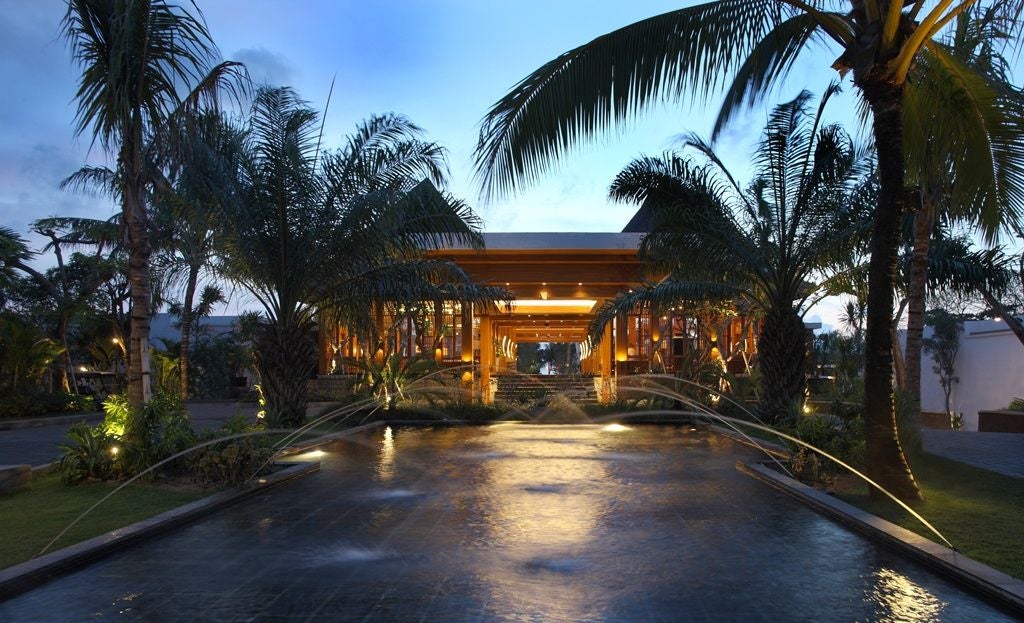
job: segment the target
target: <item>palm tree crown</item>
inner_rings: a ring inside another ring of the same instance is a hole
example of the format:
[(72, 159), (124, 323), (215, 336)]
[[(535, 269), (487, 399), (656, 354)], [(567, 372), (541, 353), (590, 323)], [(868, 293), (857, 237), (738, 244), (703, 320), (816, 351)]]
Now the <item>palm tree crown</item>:
[(685, 145), (698, 153), (700, 160), (687, 159), (675, 154), (635, 160), (618, 175), (611, 188), (612, 199), (642, 203), (651, 210), (655, 225), (641, 243), (641, 253), (670, 274), (665, 281), (624, 295), (606, 304), (600, 311), (591, 332), (599, 337), (605, 323), (634, 306), (654, 306), (662, 309), (688, 301), (742, 298), (765, 317), (759, 347), (766, 399), (762, 409), (775, 422), (790, 417), (794, 405), (803, 400), (805, 350), (802, 317), (810, 300), (839, 277), (831, 274), (864, 239), (874, 193), (868, 176), (871, 161), (866, 150), (857, 149), (840, 126), (822, 125), (821, 114), (832, 90), (828, 91), (814, 114), (810, 111), (811, 95), (805, 92), (774, 110), (754, 154), (754, 182), (742, 189), (706, 142), (695, 136), (686, 137)]

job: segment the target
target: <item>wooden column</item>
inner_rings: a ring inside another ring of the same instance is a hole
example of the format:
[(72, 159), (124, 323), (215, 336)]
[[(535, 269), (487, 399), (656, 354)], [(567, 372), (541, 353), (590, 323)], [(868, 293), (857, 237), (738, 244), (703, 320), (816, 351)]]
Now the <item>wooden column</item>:
[(480, 357), (481, 401), (485, 404), (491, 404), (490, 388), (491, 370), (493, 364), (494, 352), (492, 340), (492, 322), (490, 316), (485, 315), (481, 315), (480, 320)]
[(625, 314), (618, 314), (615, 321), (614, 336), (614, 342), (615, 360), (619, 362), (628, 360), (628, 316)]
[(473, 320), (472, 305), (465, 302), (462, 306), (461, 331), (461, 337), (462, 341), (461, 348), (461, 359), (463, 363), (469, 363), (473, 361)]
[(602, 380), (602, 395), (598, 398), (602, 403), (607, 401), (610, 397), (610, 385), (612, 381), (613, 359), (613, 333), (611, 323), (607, 323), (604, 330), (604, 335), (599, 345), (597, 354), (598, 360), (598, 364)]

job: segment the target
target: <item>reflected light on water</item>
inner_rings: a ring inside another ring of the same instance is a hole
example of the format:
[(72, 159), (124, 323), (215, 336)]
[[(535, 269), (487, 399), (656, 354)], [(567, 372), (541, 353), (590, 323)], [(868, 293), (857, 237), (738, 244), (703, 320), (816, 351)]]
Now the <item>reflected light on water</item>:
[(613, 423), (605, 426), (600, 430), (607, 432), (623, 432), (632, 430), (631, 428), (617, 423)]
[(501, 560), (496, 560), (481, 570), (481, 576), (487, 580), (495, 606), (501, 611), (522, 613), (524, 621), (535, 615), (557, 620), (582, 620), (593, 614), (594, 601), (573, 587), (573, 583), (567, 576), (554, 583), (549, 573), (572, 574), (586, 569), (587, 561), (576, 557), (597, 535), (601, 518), (607, 511), (607, 504), (613, 497), (607, 489), (614, 481), (608, 471), (608, 462), (599, 459), (604, 450), (594, 443), (601, 429), (595, 426), (552, 429), (524, 426), (492, 431), (486, 440), (491, 449), (511, 452), (511, 456), (485, 462), (488, 484), (484, 490), (488, 533), (494, 547), (503, 553)]
[(944, 607), (943, 603), (931, 593), (905, 576), (888, 568), (883, 568), (874, 573), (875, 585), (869, 590), (868, 599), (878, 604), (880, 611), (879, 621), (908, 623), (932, 621), (936, 619)]
[(390, 426), (386, 426), (384, 432), (380, 450), (377, 468), (377, 477), (382, 481), (389, 481), (393, 478), (395, 469), (395, 455), (394, 434)]

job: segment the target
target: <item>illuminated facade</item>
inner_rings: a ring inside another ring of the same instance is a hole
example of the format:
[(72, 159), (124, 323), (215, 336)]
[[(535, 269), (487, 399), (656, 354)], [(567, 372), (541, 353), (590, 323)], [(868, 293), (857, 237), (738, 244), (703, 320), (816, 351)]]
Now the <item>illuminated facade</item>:
[(320, 374), (351, 372), (344, 367), (344, 358), (430, 355), (442, 366), (463, 368), (462, 379), (484, 403), (492, 401), (496, 377), (515, 370), (518, 343), (577, 343), (580, 375), (594, 378), (599, 400), (611, 399), (618, 376), (649, 372), (675, 373), (697, 352), (705, 352), (734, 373), (745, 373), (755, 350), (756, 322), (735, 314), (676, 309), (640, 311), (621, 316), (608, 326), (600, 343), (592, 345), (587, 331), (597, 309), (607, 300), (647, 282), (656, 282), (665, 276), (652, 274), (637, 254), (642, 232), (616, 233), (484, 233), (485, 249), (451, 248), (433, 252), (434, 256), (454, 260), (476, 281), (505, 287), (516, 296), (512, 306), (490, 305), (471, 309), (456, 302), (425, 303), (415, 308), (380, 308), (375, 321), (380, 339), (371, 344), (341, 326), (322, 327)]

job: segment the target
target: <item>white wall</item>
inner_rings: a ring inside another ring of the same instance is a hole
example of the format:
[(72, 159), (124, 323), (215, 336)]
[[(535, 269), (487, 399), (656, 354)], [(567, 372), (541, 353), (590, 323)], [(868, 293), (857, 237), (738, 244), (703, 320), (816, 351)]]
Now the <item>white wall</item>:
[[(1005, 409), (1013, 397), (1024, 396), (1024, 346), (1001, 321), (993, 320), (965, 321), (955, 366), (959, 382), (953, 386), (950, 403), (953, 410), (964, 414), (964, 430), (977, 430), (978, 410)], [(922, 355), (922, 410), (940, 412), (945, 410), (943, 392), (938, 379), (938, 375), (933, 372), (934, 362), (926, 350)], [(931, 327), (925, 327), (925, 336), (931, 336)]]

